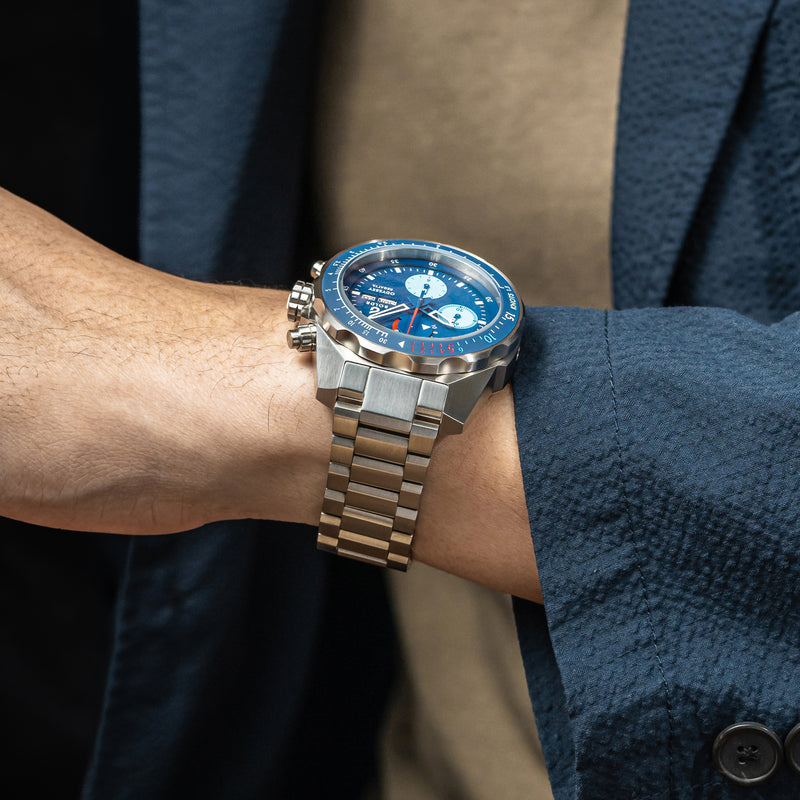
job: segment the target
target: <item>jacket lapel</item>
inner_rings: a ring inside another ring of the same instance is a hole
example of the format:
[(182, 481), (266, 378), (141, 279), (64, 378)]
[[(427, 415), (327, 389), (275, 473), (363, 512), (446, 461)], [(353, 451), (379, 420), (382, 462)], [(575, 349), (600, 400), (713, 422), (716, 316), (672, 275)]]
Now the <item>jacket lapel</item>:
[(621, 85), (612, 224), (612, 256), (615, 305), (619, 307), (663, 305), (685, 236), (732, 116), (775, 0), (672, 0), (667, 14), (662, 0), (631, 0)]

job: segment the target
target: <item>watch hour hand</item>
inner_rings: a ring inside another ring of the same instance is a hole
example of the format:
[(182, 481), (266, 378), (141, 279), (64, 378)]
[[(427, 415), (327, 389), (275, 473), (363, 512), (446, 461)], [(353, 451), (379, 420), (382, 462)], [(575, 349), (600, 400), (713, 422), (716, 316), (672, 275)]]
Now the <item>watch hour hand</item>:
[(402, 304), (398, 304), (388, 308), (378, 310), (368, 315), (369, 320), (379, 319), (386, 316), (400, 314), (411, 309), (406, 303), (404, 303)]

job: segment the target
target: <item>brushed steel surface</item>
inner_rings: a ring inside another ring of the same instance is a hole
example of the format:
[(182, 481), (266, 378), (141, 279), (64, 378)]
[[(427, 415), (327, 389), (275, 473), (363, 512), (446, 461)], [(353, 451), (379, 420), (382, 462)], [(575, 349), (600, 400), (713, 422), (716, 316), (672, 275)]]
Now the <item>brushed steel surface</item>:
[(402, 570), (407, 568), (424, 479), (429, 462), (429, 456), (439, 431), (439, 425), (447, 399), (448, 387), (444, 385), (426, 389), (427, 380), (372, 367), (364, 374), (360, 364), (345, 363), (340, 373), (341, 386), (333, 403), (334, 415), (331, 458), (318, 538), (320, 548), (361, 560)]

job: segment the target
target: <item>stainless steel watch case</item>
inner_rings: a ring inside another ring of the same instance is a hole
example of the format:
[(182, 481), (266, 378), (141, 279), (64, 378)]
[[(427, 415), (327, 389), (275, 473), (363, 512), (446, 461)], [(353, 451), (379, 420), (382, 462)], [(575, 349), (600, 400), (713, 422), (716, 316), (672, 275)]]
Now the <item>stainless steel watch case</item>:
[[(322, 275), (346, 250), (325, 261), (317, 261), (311, 269), (313, 284), (298, 282), (292, 292), (288, 309), (289, 320), (297, 322), (308, 320), (307, 325), (301, 325), (307, 335), (310, 325), (316, 325), (315, 348), (299, 346), (299, 336), (290, 331), (289, 344), (299, 350), (317, 349), (317, 399), (333, 408), (345, 363), (352, 362), (409, 374), (449, 386), (440, 436), (459, 433), (483, 393), (502, 389), (511, 378), (519, 353), (524, 307), (520, 301), (518, 318), (511, 332), (504, 338), (476, 352), (444, 357), (404, 353), (368, 340), (345, 325), (327, 306), (320, 295)], [(384, 251), (376, 250), (376, 258), (393, 258), (394, 249), (388, 245)], [(299, 297), (303, 300), (302, 314), (298, 312)], [(312, 298), (308, 302), (308, 289)]]

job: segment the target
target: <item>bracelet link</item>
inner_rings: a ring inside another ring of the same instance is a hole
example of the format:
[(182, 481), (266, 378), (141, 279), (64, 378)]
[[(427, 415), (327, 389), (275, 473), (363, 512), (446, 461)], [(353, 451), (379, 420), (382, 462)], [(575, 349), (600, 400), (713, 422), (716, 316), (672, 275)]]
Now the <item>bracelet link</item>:
[(335, 403), (330, 465), (318, 536), (318, 548), (362, 561), (404, 571), (408, 565), (424, 481), (434, 443), (438, 435), (448, 391), (448, 386), (430, 380), (347, 362)]

